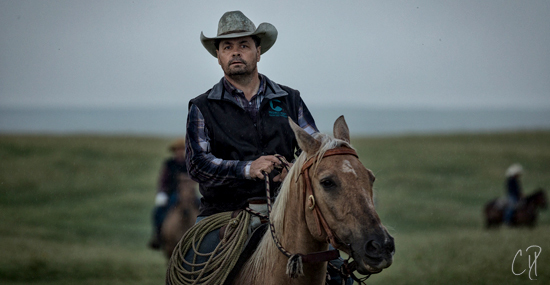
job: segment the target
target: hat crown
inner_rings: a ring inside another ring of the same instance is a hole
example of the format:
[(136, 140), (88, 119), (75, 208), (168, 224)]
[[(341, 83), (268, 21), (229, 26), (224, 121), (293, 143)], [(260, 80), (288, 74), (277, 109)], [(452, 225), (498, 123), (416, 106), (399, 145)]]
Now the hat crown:
[(505, 173), (507, 177), (511, 177), (516, 175), (524, 173), (523, 172), (523, 168), (520, 164), (516, 163), (512, 165), (506, 170), (506, 173)]
[(217, 35), (219, 36), (234, 33), (251, 32), (249, 33), (255, 32), (256, 28), (253, 22), (248, 18), (240, 11), (231, 11), (225, 13), (220, 19), (218, 25), (218, 30)]

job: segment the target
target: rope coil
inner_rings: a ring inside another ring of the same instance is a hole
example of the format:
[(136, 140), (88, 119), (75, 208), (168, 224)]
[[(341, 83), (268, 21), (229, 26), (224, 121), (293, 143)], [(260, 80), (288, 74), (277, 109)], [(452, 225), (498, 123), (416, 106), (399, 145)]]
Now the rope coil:
[[(237, 262), (248, 237), (248, 227), (250, 223), (251, 214), (246, 211), (241, 211), (237, 217), (231, 219), (231, 212), (226, 212), (212, 215), (204, 219), (189, 230), (180, 241), (174, 250), (171, 257), (166, 278), (166, 283), (171, 285), (190, 284), (223, 284), (230, 272)], [(209, 253), (200, 253), (198, 250), (206, 235), (211, 232), (224, 226), (228, 225), (223, 239), (213, 251)], [(189, 262), (185, 260), (185, 256), (189, 250), (193, 250), (194, 254), (193, 261)], [(197, 256), (208, 258), (206, 262), (197, 263)]]

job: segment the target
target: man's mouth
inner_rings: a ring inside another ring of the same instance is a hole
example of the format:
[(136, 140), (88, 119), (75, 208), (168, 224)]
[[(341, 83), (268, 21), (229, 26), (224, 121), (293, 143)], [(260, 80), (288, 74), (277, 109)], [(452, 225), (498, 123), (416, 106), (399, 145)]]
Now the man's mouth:
[(235, 59), (232, 61), (230, 61), (229, 65), (241, 64), (245, 64), (245, 62), (240, 59)]

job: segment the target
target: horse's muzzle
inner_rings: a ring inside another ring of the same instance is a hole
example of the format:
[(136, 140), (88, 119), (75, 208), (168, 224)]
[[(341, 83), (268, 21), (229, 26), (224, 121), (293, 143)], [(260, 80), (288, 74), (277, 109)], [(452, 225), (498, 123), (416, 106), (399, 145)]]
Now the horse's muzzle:
[(375, 238), (368, 241), (364, 244), (364, 254), (366, 258), (365, 262), (365, 266), (369, 274), (370, 273), (377, 273), (388, 267), (392, 264), (393, 260), (393, 256), (395, 252), (395, 248), (394, 239), (387, 232), (384, 234), (375, 236)]

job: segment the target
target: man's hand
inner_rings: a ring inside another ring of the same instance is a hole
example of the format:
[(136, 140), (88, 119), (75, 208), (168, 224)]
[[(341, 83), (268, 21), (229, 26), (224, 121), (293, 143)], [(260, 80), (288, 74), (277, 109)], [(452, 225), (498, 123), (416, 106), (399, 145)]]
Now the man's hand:
[(169, 198), (167, 194), (164, 192), (159, 192), (156, 194), (155, 201), (155, 206), (159, 207), (164, 206), (168, 203)]
[(270, 155), (266, 156), (262, 156), (257, 159), (251, 163), (250, 168), (250, 177), (253, 179), (260, 178), (258, 179), (263, 179), (264, 177), (262, 173), (262, 171), (263, 171), (269, 174), (275, 167), (276, 166), (281, 166), (281, 162), (273, 155)]
[[(274, 177), (273, 180), (275, 182), (282, 182), (287, 175), (288, 173), (287, 169), (284, 166), (280, 174)], [(291, 168), (293, 164), (291, 162), (288, 167), (289, 170)]]

